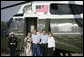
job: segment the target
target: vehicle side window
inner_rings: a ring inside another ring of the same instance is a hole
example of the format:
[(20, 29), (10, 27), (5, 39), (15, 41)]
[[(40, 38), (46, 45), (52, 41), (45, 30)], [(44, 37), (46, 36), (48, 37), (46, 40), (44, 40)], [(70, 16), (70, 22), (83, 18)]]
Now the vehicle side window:
[(80, 5), (71, 4), (69, 5), (72, 11), (72, 14), (79, 14), (83, 13), (83, 7), (84, 6)]
[(84, 13), (83, 12), (83, 5), (70, 4), (59, 4), (53, 3), (51, 4), (50, 5), (50, 13), (54, 15), (57, 14), (61, 15), (70, 14), (75, 14), (73, 15), (78, 14)]

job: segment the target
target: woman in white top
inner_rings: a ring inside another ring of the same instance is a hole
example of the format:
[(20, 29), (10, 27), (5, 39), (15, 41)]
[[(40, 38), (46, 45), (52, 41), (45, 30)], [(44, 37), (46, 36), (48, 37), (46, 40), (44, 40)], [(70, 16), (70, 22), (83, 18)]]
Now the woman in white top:
[(27, 38), (26, 36), (24, 40), (25, 44), (25, 46), (24, 49), (25, 47), (25, 52), (26, 56), (32, 56), (31, 45), (31, 33), (30, 32), (27, 34)]
[(49, 36), (48, 39), (48, 56), (53, 56), (55, 49), (55, 41), (54, 37), (53, 37), (51, 32), (49, 32), (48, 35)]

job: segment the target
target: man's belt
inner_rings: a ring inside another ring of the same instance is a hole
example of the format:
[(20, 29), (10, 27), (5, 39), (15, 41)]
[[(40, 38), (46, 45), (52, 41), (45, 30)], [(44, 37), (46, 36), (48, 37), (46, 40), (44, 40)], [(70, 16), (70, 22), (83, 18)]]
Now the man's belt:
[(10, 45), (15, 45), (17, 43), (10, 43)]
[(47, 45), (49, 43), (40, 43), (43, 45)]

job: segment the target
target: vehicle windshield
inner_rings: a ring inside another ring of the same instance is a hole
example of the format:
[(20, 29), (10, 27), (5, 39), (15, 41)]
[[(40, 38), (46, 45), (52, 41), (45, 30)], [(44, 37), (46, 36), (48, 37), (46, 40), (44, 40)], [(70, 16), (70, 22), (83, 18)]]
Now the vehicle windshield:
[(24, 24), (23, 18), (17, 18), (13, 19), (9, 29), (9, 32), (22, 33), (23, 32)]

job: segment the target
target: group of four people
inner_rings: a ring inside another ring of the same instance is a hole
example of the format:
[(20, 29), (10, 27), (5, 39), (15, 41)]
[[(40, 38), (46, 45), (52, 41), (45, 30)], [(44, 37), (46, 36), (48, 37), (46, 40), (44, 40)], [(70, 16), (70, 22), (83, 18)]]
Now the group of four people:
[(46, 29), (43, 29), (41, 34), (37, 33), (37, 31), (38, 30), (34, 29), (32, 34), (29, 32), (28, 31), (27, 37), (24, 38), (25, 48), (24, 46), (25, 50), (26, 56), (53, 56), (53, 51), (55, 51), (55, 41), (54, 37), (53, 37), (51, 32), (48, 32), (48, 35), (45, 30)]

